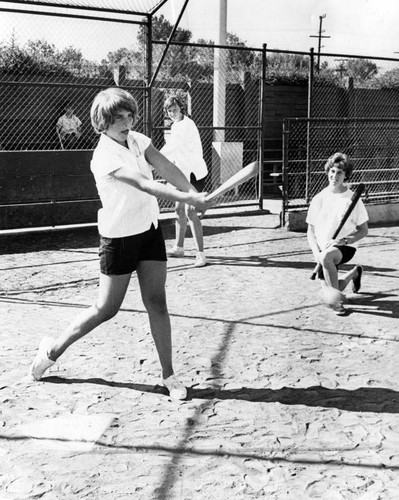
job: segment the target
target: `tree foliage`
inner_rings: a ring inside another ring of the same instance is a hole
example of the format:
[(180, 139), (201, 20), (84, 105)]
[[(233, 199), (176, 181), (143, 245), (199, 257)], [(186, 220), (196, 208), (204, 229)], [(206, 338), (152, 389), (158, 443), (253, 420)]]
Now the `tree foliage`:
[(396, 91), (399, 90), (399, 68), (394, 68), (389, 70), (382, 74), (377, 75), (370, 80), (370, 86), (376, 88), (395, 89)]
[[(53, 74), (86, 77), (97, 77), (110, 79), (123, 66), (127, 79), (146, 80), (147, 26), (141, 25), (138, 32), (136, 44), (131, 47), (122, 47), (108, 54), (100, 63), (87, 60), (83, 57), (81, 50), (71, 45), (61, 50), (44, 39), (30, 40), (23, 46), (19, 45), (14, 32), (8, 42), (0, 42), (0, 70), (4, 73), (17, 73), (44, 75)], [(197, 44), (190, 44), (193, 35), (190, 30), (178, 27), (173, 35), (173, 41), (189, 45), (172, 44), (169, 48), (160, 68), (157, 80), (175, 80), (213, 82), (215, 50), (220, 50), (221, 60), (225, 66), (227, 83), (242, 83), (246, 75), (258, 80), (261, 73), (262, 61), (262, 52), (249, 49), (244, 41), (236, 33), (228, 33), (226, 43), (232, 49), (217, 49), (213, 40), (198, 39)], [(399, 70), (389, 71), (381, 75), (376, 64), (368, 59), (347, 59), (337, 67), (331, 67), (327, 61), (323, 61), (319, 71), (315, 73), (315, 80), (343, 86), (349, 76), (358, 85), (378, 88), (399, 87)], [(267, 52), (266, 83), (272, 85), (308, 85), (309, 56), (274, 52)], [(162, 15), (152, 17), (152, 40), (166, 42), (175, 27)], [(153, 55), (153, 67), (156, 68), (165, 50), (165, 44), (152, 44)]]
[(368, 80), (377, 75), (378, 71), (377, 65), (373, 62), (367, 59), (349, 59), (347, 62), (347, 75), (353, 77), (356, 82), (363, 82)]
[[(152, 39), (159, 41), (167, 41), (173, 29), (173, 25), (162, 15), (158, 17), (156, 16), (153, 17), (152, 28)], [(188, 30), (178, 27), (175, 32), (172, 40), (175, 42), (187, 43), (191, 41), (192, 36), (192, 32)], [(137, 37), (137, 41), (140, 49), (144, 49), (146, 45), (147, 35), (147, 28), (145, 25), (141, 25)]]
[(97, 76), (99, 72), (99, 67), (94, 63), (84, 59), (80, 50), (71, 46), (67, 47), (60, 51), (53, 45), (44, 40), (29, 40), (25, 46), (20, 47), (16, 40), (14, 32), (9, 42), (3, 42), (0, 46), (0, 68), (4, 73), (19, 74), (30, 74), (43, 75), (54, 74), (80, 76)]
[[(285, 85), (300, 86), (307, 85), (309, 69), (309, 58), (306, 56), (274, 52), (272, 53), (268, 52), (267, 55), (265, 76), (267, 85)], [(253, 65), (254, 69), (251, 73), (255, 78), (259, 78), (262, 64), (261, 58), (261, 54), (256, 54)]]

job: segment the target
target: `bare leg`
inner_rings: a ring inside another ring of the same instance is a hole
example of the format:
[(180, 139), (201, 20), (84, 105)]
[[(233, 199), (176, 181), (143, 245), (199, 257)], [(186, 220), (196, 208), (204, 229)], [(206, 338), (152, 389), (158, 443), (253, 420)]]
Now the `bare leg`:
[(175, 225), (176, 229), (176, 246), (184, 248), (184, 241), (187, 228), (187, 220), (185, 210), (185, 204), (177, 202), (176, 205), (176, 211), (177, 217)]
[(339, 289), (338, 280), (338, 276), (337, 265), (341, 262), (342, 258), (342, 254), (337, 247), (330, 247), (322, 254), (320, 262), (323, 268), (323, 272), (326, 284), (334, 288)]
[(162, 377), (165, 379), (173, 374), (171, 332), (171, 327), (169, 313), (167, 307), (165, 286), (167, 269), (166, 262), (160, 261), (141, 261), (138, 266), (137, 270), (137, 274), (140, 286), (143, 303), (148, 313), (151, 331), (155, 344), (159, 358), (162, 370)]
[(203, 232), (202, 225), (201, 221), (196, 212), (195, 208), (191, 206), (187, 206), (186, 212), (187, 216), (190, 226), (197, 252), (203, 252), (204, 248), (203, 239)]
[(357, 267), (356, 265), (352, 270), (348, 271), (339, 281), (339, 289), (340, 291), (344, 291), (347, 286), (350, 282), (351, 281), (356, 278), (358, 274)]
[(130, 279), (130, 274), (108, 276), (100, 273), (99, 295), (95, 304), (81, 313), (78, 317), (71, 322), (67, 328), (54, 342), (53, 346), (48, 354), (50, 359), (55, 360), (72, 344), (90, 332), (102, 323), (112, 318), (119, 310), (124, 298)]

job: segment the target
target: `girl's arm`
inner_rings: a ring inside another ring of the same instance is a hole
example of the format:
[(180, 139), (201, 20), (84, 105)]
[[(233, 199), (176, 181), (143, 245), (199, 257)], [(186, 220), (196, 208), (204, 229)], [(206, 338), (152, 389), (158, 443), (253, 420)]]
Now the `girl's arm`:
[(367, 236), (368, 232), (368, 223), (366, 222), (356, 227), (356, 231), (355, 231), (350, 234), (346, 236), (333, 241), (333, 245), (336, 246), (351, 245)]
[(206, 193), (197, 193), (188, 181), (186, 181), (186, 187), (191, 187), (190, 191), (181, 191), (148, 178), (138, 171), (123, 169), (118, 169), (113, 172), (114, 177), (120, 181), (128, 184), (140, 190), (156, 197), (171, 201), (178, 201), (196, 207), (199, 211), (204, 212), (213, 205), (213, 202), (206, 202)]
[(308, 242), (313, 254), (316, 261), (317, 263), (319, 260), (320, 249), (319, 247), (316, 239), (314, 226), (312, 224), (308, 224), (307, 234), (307, 238)]
[(145, 151), (146, 160), (150, 163), (160, 176), (164, 178), (169, 183), (173, 185), (181, 191), (197, 191), (190, 183), (178, 167), (171, 162), (151, 144)]

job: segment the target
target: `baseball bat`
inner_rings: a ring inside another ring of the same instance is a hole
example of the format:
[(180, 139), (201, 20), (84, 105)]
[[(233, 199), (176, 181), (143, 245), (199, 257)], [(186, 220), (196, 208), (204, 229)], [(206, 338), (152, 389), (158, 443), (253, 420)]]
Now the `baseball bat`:
[(206, 197), (206, 201), (210, 201), (237, 187), (246, 181), (257, 175), (259, 172), (259, 163), (260, 162), (256, 161), (249, 164), (242, 169), (227, 180), (220, 186)]
[[(338, 235), (348, 218), (352, 212), (356, 204), (360, 198), (363, 191), (364, 191), (365, 185), (361, 182), (357, 187), (355, 191), (352, 196), (350, 204), (345, 212), (342, 217), (338, 226), (333, 235), (332, 239), (335, 239)], [(315, 280), (316, 277), (321, 266), (318, 262), (315, 267), (311, 276), (311, 280)]]

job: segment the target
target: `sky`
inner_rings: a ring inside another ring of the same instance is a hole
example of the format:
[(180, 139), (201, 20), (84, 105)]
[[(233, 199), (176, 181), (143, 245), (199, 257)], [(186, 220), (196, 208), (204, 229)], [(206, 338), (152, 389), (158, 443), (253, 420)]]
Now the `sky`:
[[(319, 34), (319, 16), (325, 15), (322, 26), (325, 36), (331, 37), (322, 40), (323, 52), (362, 55), (372, 55), (382, 57), (399, 57), (394, 52), (399, 50), (399, 0), (227, 0), (227, 30), (238, 35), (249, 47), (261, 47), (264, 42), (271, 49), (275, 48), (308, 52), (311, 46), (317, 49), (318, 39), (309, 36)], [(190, 0), (182, 19), (181, 26), (192, 30), (194, 38), (216, 39), (218, 30), (218, 20), (219, 0)], [(180, 12), (184, 0), (170, 0), (161, 11), (167, 17), (173, 18), (173, 5), (175, 12)]]
[[(317, 36), (319, 28), (319, 16), (325, 15), (323, 22), (323, 35), (331, 37), (322, 40), (322, 52), (326, 53), (399, 58), (399, 0), (227, 0), (227, 31), (234, 33), (250, 47), (261, 48), (264, 42), (269, 49), (280, 49), (307, 52), (313, 46), (317, 51), (318, 39), (309, 35)], [(44, 39), (61, 49), (72, 44), (81, 49), (85, 58), (99, 61), (104, 58), (108, 52), (116, 50), (121, 47), (134, 47), (138, 28), (130, 25), (113, 23), (104, 28), (105, 24), (100, 22), (88, 25), (86, 21), (50, 18), (0, 12), (0, 41), (9, 40), (13, 31), (19, 43), (24, 44), (29, 39)], [(190, 0), (179, 25), (192, 31), (194, 42), (200, 38), (217, 40), (219, 23), (219, 0)], [(173, 23), (185, 0), (169, 0), (157, 14), (162, 14)], [(1, 5), (11, 6), (9, 2), (1, 1)]]

